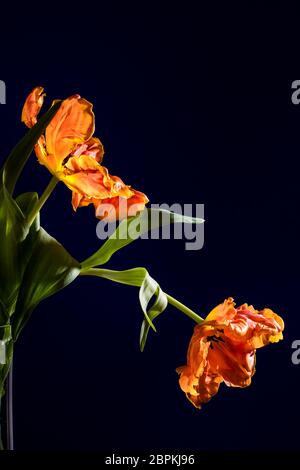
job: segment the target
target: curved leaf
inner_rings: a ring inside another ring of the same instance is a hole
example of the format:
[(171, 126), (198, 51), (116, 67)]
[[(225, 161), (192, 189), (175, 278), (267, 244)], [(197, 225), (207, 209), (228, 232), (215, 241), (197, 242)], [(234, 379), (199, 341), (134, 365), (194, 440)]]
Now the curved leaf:
[[(166, 294), (162, 290), (157, 282), (151, 277), (146, 269), (142, 267), (122, 271), (118, 271), (105, 269), (90, 269), (87, 271), (82, 271), (80, 275), (91, 275), (108, 279), (120, 283), (140, 287), (139, 294), (140, 303), (145, 317), (141, 327), (140, 340), (140, 346), (142, 351), (144, 349), (150, 327), (156, 330), (153, 324), (153, 320), (164, 311), (167, 306), (168, 302)], [(156, 299), (153, 305), (149, 307), (151, 300), (156, 297)]]
[(0, 192), (0, 238), (1, 242), (0, 247), (0, 324), (4, 324), (8, 319), (14, 309), (18, 293), (18, 289), (22, 278), (25, 267), (31, 255), (36, 234), (39, 227), (39, 222), (38, 217), (29, 230), (25, 223), (25, 216), (36, 201), (38, 197), (36, 193), (26, 193), (19, 196), (16, 201), (10, 196), (4, 186)]
[[(39, 198), (38, 197), (38, 193), (34, 192), (26, 192), (28, 193), (23, 193), (18, 196), (15, 200), (17, 204), (21, 210), (25, 218), (27, 217), (31, 210), (37, 202)], [(34, 222), (32, 223), (31, 228), (35, 231), (39, 230), (40, 226), (40, 219), (39, 212)]]
[(4, 324), (13, 310), (17, 295), (17, 291), (22, 274), (22, 260), (20, 254), (20, 246), (26, 235), (25, 220), (22, 212), (19, 207), (9, 194), (4, 186), (0, 192), (0, 279), (0, 289), (1, 309), (0, 324)]
[(179, 223), (200, 224), (204, 222), (204, 220), (200, 218), (186, 216), (163, 209), (155, 209), (147, 208), (136, 216), (123, 220), (115, 231), (101, 247), (101, 248), (90, 257), (81, 263), (83, 269), (87, 269), (104, 264), (109, 261), (109, 260), (114, 253), (137, 239), (143, 234), (147, 232), (158, 228), (162, 226), (169, 225), (173, 223)]
[(28, 262), (25, 270), (20, 288), (15, 311), (12, 317), (13, 337), (15, 340), (29, 318), (32, 311), (42, 300), (54, 294), (72, 282), (80, 274), (80, 265), (65, 249), (59, 242), (52, 237), (41, 227), (35, 242), (33, 252)]

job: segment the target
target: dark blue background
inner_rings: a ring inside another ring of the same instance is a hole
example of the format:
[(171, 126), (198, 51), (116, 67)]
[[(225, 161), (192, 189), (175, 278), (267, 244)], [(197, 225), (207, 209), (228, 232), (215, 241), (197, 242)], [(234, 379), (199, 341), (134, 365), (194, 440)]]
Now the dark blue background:
[[(201, 411), (194, 409), (179, 388), (175, 368), (185, 363), (186, 351), (193, 327), (192, 321), (171, 307), (157, 321), (158, 334), (151, 334), (144, 354), (139, 353), (139, 329), (142, 318), (137, 289), (94, 278), (80, 278), (65, 290), (45, 301), (35, 311), (16, 348), (15, 361), (15, 418), (16, 448), (20, 450), (101, 449), (272, 449), (298, 448), (297, 428), (300, 417), (298, 397), (300, 367), (291, 363), (291, 342), (299, 337), (299, 178), (298, 173), (300, 108), (291, 103), (291, 84), (300, 74), (285, 67), (286, 58), (294, 58), (289, 46), (280, 42), (280, 25), (262, 12), (249, 19), (246, 8), (230, 26), (220, 12), (217, 16), (191, 12), (131, 15), (116, 14), (107, 19), (87, 11), (54, 19), (46, 25), (42, 13), (40, 21), (17, 16), (2, 38), (0, 78), (7, 83), (7, 104), (0, 107), (1, 161), (25, 131), (19, 118), (25, 96), (36, 85), (45, 86), (49, 100), (78, 93), (94, 103), (97, 134), (106, 148), (105, 165), (126, 182), (145, 192), (153, 203), (205, 203), (205, 246), (200, 252), (185, 251), (183, 241), (147, 240), (137, 241), (115, 255), (107, 267), (119, 270), (144, 265), (167, 293), (172, 294), (204, 316), (226, 297), (233, 296), (238, 303), (248, 302), (259, 308), (268, 306), (283, 316), (286, 322), (285, 342), (258, 351), (256, 374), (249, 389), (232, 389), (222, 386), (217, 396)], [(81, 261), (99, 247), (92, 208), (80, 209), (75, 215), (70, 204), (71, 192), (60, 184), (42, 212), (42, 225)], [(43, 191), (50, 175), (31, 157), (18, 187), (19, 191)]]

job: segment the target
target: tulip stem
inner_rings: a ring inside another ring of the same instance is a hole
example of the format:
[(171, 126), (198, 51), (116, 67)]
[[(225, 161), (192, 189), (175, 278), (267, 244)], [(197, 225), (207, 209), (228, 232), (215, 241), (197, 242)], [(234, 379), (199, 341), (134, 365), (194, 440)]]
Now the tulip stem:
[(26, 221), (26, 222), (30, 227), (43, 206), (49, 197), (59, 181), (55, 176), (53, 176), (43, 193), (28, 215)]
[[(118, 279), (113, 276), (107, 278), (107, 274), (115, 274), (119, 271), (112, 271), (104, 269), (97, 268), (97, 269), (93, 268), (89, 268), (81, 271), (80, 275), (85, 276), (96, 276), (105, 278), (109, 279), (114, 282), (118, 282), (133, 286), (140, 287), (141, 285), (141, 280), (135, 282), (129, 281), (129, 279), (125, 280)], [(176, 308), (192, 319), (198, 324), (203, 323), (204, 319), (200, 317), (200, 316), (173, 297), (168, 294), (164, 292), (167, 298), (169, 304), (173, 305)], [(135, 269), (131, 270), (135, 272)]]
[(204, 321), (204, 319), (200, 317), (200, 316), (190, 309), (173, 297), (168, 294), (165, 293), (166, 296), (168, 300), (169, 304), (173, 305), (175, 307), (189, 317), (194, 320), (198, 324)]

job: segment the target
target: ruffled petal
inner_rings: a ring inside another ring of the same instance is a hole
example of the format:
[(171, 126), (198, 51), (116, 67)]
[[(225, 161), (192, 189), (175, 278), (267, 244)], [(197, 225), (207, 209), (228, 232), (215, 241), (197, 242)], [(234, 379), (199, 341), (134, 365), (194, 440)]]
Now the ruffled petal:
[(176, 369), (180, 375), (179, 382), (180, 387), (185, 393), (187, 397), (195, 407), (200, 408), (203, 403), (207, 403), (218, 391), (220, 384), (223, 380), (219, 373), (212, 366), (209, 359), (211, 343), (206, 336), (211, 332), (211, 328), (202, 327), (196, 326), (190, 343), (187, 355), (187, 365)]
[(73, 196), (73, 209), (93, 203), (96, 209), (103, 201), (109, 200), (117, 208), (115, 197), (120, 197), (123, 199), (129, 199), (134, 196), (129, 206), (140, 203), (142, 193), (135, 192), (118, 177), (109, 175), (108, 170), (102, 166), (90, 155), (83, 155), (70, 157), (64, 166), (64, 171), (56, 175), (72, 190), (79, 194), (83, 197)]
[(252, 321), (256, 323), (255, 327), (252, 331), (252, 335), (249, 341), (252, 347), (256, 349), (264, 346), (270, 343), (277, 342), (283, 338), (282, 332), (284, 329), (284, 323), (281, 317), (272, 311), (271, 309), (266, 308), (256, 314), (248, 314), (248, 321)]
[(206, 321), (214, 321), (221, 322), (225, 320), (228, 321), (235, 316), (236, 311), (234, 307), (235, 307), (235, 303), (233, 298), (229, 297), (231, 298), (226, 299), (222, 304), (220, 304), (211, 311), (206, 318)]
[(32, 91), (28, 96), (23, 107), (22, 112), (21, 121), (24, 122), (27, 127), (32, 128), (37, 122), (37, 117), (43, 104), (45, 95), (43, 87), (35, 87)]
[(92, 137), (85, 143), (81, 145), (73, 152), (73, 156), (80, 157), (78, 156), (84, 155), (83, 154), (91, 157), (99, 163), (101, 163), (103, 159), (104, 153), (104, 149), (103, 145), (100, 140), (100, 139), (93, 137)]
[(260, 312), (264, 317), (268, 318), (273, 319), (277, 325), (276, 324), (276, 328), (278, 331), (274, 334), (270, 334), (272, 335), (268, 336), (267, 341), (270, 343), (275, 343), (283, 339), (283, 335), (282, 332), (284, 329), (284, 322), (282, 318), (277, 314), (272, 311), (271, 309), (265, 308)]
[(246, 387), (250, 385), (251, 379), (255, 372), (255, 352), (253, 349), (250, 351), (244, 351), (243, 347), (240, 348), (239, 345), (233, 344), (229, 342), (225, 336), (223, 341), (213, 342), (209, 354), (208, 360), (213, 370), (217, 372), (223, 379), (227, 386), (240, 387)]
[(54, 155), (56, 160), (57, 171), (60, 171), (65, 158), (72, 154), (81, 145), (87, 142), (92, 137), (94, 130), (94, 114), (92, 110), (93, 105), (78, 95), (75, 95), (63, 101), (59, 109), (46, 129), (46, 144), (48, 154)]
[(221, 383), (223, 382), (223, 378), (217, 373), (213, 369), (208, 361), (207, 364), (202, 375), (199, 378), (198, 384), (196, 388), (197, 396), (187, 395), (188, 398), (193, 404), (196, 408), (201, 408), (201, 405), (207, 403), (213, 396), (217, 394)]
[[(58, 173), (57, 176), (60, 179), (66, 184), (68, 188), (82, 195), (81, 201), (86, 200), (89, 200), (89, 204), (93, 202), (93, 198), (104, 199), (111, 196), (111, 189), (105, 184), (106, 172), (104, 167), (98, 165), (98, 167), (96, 170), (90, 169), (83, 170), (76, 172), (68, 174), (65, 172)], [(88, 205), (87, 203), (83, 204), (80, 201), (80, 205)]]
[(187, 356), (187, 365), (179, 367), (175, 370), (180, 374), (179, 383), (180, 387), (184, 392), (190, 396), (198, 396), (197, 388), (199, 383), (199, 378), (203, 374), (206, 364), (206, 360), (210, 344), (205, 338), (201, 338), (197, 330), (192, 337), (190, 342), (188, 351)]

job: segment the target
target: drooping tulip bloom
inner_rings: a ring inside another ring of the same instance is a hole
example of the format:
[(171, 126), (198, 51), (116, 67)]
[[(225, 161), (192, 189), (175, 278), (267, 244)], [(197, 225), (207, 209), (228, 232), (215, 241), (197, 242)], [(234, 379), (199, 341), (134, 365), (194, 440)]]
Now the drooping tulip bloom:
[(251, 306), (244, 304), (237, 308), (231, 297), (212, 310), (203, 322), (195, 327), (189, 346), (187, 357), (187, 365), (176, 369), (180, 376), (179, 382), (181, 389), (185, 392), (187, 397), (197, 408), (201, 408), (202, 404), (208, 402), (218, 391), (220, 385), (223, 381), (227, 386), (238, 387), (244, 387), (248, 386), (255, 371), (256, 349), (271, 343), (281, 340), (284, 327), (283, 319), (268, 308), (258, 311)]
[[(78, 95), (74, 95), (63, 101), (59, 109), (46, 129), (45, 135), (41, 137), (35, 147), (35, 152), (40, 163), (48, 168), (48, 170), (60, 180), (64, 182), (68, 188), (72, 190), (72, 204), (75, 211), (79, 207), (94, 204), (97, 217), (101, 219), (105, 217), (108, 220), (120, 219), (136, 215), (139, 211), (143, 210), (148, 199), (144, 194), (126, 185), (120, 178), (110, 175), (107, 169), (101, 165), (104, 153), (103, 145), (98, 138), (94, 137), (95, 121), (92, 104)], [(43, 87), (37, 87), (30, 93), (25, 102), (22, 113), (22, 120), (27, 127), (32, 127), (37, 121), (37, 116), (43, 104), (45, 94)]]

